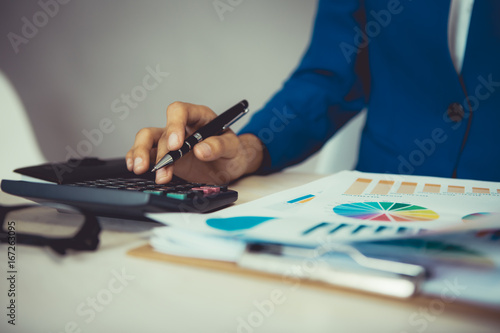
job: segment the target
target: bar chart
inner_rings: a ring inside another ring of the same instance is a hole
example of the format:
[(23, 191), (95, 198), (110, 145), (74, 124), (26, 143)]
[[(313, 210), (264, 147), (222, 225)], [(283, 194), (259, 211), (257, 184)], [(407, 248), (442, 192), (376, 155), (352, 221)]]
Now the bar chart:
[(344, 193), (346, 195), (351, 195), (356, 196), (369, 194), (374, 195), (405, 194), (427, 193), (432, 194), (468, 194), (483, 195), (500, 194), (500, 188), (490, 188), (473, 186), (467, 187), (462, 185), (426, 183), (419, 184), (421, 183), (407, 181), (381, 180), (366, 178), (357, 178)]

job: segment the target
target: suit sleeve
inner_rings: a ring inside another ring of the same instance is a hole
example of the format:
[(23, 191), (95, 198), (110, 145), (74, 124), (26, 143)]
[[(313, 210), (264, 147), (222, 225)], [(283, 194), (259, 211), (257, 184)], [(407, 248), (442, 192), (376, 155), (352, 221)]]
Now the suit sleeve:
[(251, 133), (260, 138), (269, 153), (270, 161), (260, 169), (261, 174), (278, 171), (288, 166), (301, 162), (320, 148), (338, 129), (363, 108), (364, 101), (360, 81), (355, 73), (355, 67), (357, 52), (355, 37), (358, 28), (358, 23), (354, 16), (359, 7), (358, 1), (350, 0), (320, 0), (310, 44), (299, 65), (282, 87), (261, 110), (254, 114), (248, 124), (239, 133)]

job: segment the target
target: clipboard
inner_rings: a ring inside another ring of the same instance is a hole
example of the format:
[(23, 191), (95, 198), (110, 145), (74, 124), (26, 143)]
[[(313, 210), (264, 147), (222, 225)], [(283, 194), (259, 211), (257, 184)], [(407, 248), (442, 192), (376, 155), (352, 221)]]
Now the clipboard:
[[(437, 299), (428, 295), (424, 295), (417, 293), (412, 296), (405, 299), (367, 292), (359, 289), (355, 289), (334, 285), (319, 281), (315, 281), (304, 279), (287, 279), (280, 275), (248, 268), (242, 267), (234, 262), (230, 262), (195, 258), (172, 255), (155, 251), (153, 247), (147, 243), (139, 247), (128, 250), (127, 255), (141, 259), (145, 259), (174, 264), (229, 273), (251, 278), (267, 279), (290, 284), (295, 283), (300, 283), (300, 285), (332, 292), (356, 293), (374, 299), (385, 300), (394, 302), (409, 303), (415, 306), (427, 306)], [(499, 310), (488, 307), (483, 307), (477, 304), (471, 304), (458, 299), (457, 301), (446, 305), (447, 311), (452, 311), (461, 315), (487, 319), (498, 320)]]
[[(150, 244), (128, 251), (129, 255), (139, 257), (223, 271), (257, 277), (263, 277), (281, 280), (282, 282), (303, 283), (325, 287), (340, 287), (404, 299), (417, 295), (420, 283), (425, 279), (425, 271), (421, 266), (366, 257), (360, 253), (349, 253), (349, 259), (353, 259), (351, 266), (340, 265), (316, 259), (320, 256), (309, 249), (301, 249), (274, 244), (260, 244), (248, 244), (237, 262), (233, 262), (177, 256), (158, 252)], [(308, 269), (303, 265), (314, 264), (314, 269)], [(343, 249), (337, 248), (333, 250), (338, 251)]]

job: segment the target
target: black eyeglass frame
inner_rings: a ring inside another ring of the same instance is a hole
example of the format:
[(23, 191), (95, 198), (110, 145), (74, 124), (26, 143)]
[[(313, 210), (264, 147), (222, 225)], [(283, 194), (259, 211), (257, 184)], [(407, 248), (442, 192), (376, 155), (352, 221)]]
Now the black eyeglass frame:
[(39, 246), (47, 246), (60, 255), (65, 255), (67, 250), (88, 251), (92, 251), (96, 250), (99, 244), (99, 236), (101, 229), (99, 222), (95, 215), (81, 209), (70, 207), (70, 209), (78, 212), (84, 217), (84, 221), (81, 227), (77, 233), (71, 237), (49, 237), (38, 235), (23, 233), (15, 233), (5, 229), (6, 219), (8, 213), (20, 210), (37, 207), (43, 207), (43, 205), (28, 204), (24, 205), (6, 206), (0, 205), (0, 221), (2, 225), (0, 233), (0, 243), (10, 243), (9, 240), (15, 237), (15, 245), (19, 244)]

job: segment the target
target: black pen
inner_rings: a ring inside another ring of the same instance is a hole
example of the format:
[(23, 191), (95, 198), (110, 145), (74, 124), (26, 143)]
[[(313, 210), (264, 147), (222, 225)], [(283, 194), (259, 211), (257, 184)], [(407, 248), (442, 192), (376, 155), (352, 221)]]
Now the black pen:
[(211, 136), (217, 135), (226, 129), (248, 112), (248, 101), (243, 100), (218, 116), (210, 122), (199, 129), (186, 139), (180, 149), (175, 151), (171, 151), (164, 156), (154, 167), (151, 171), (151, 173), (163, 167), (171, 164), (193, 149), (194, 145)]

